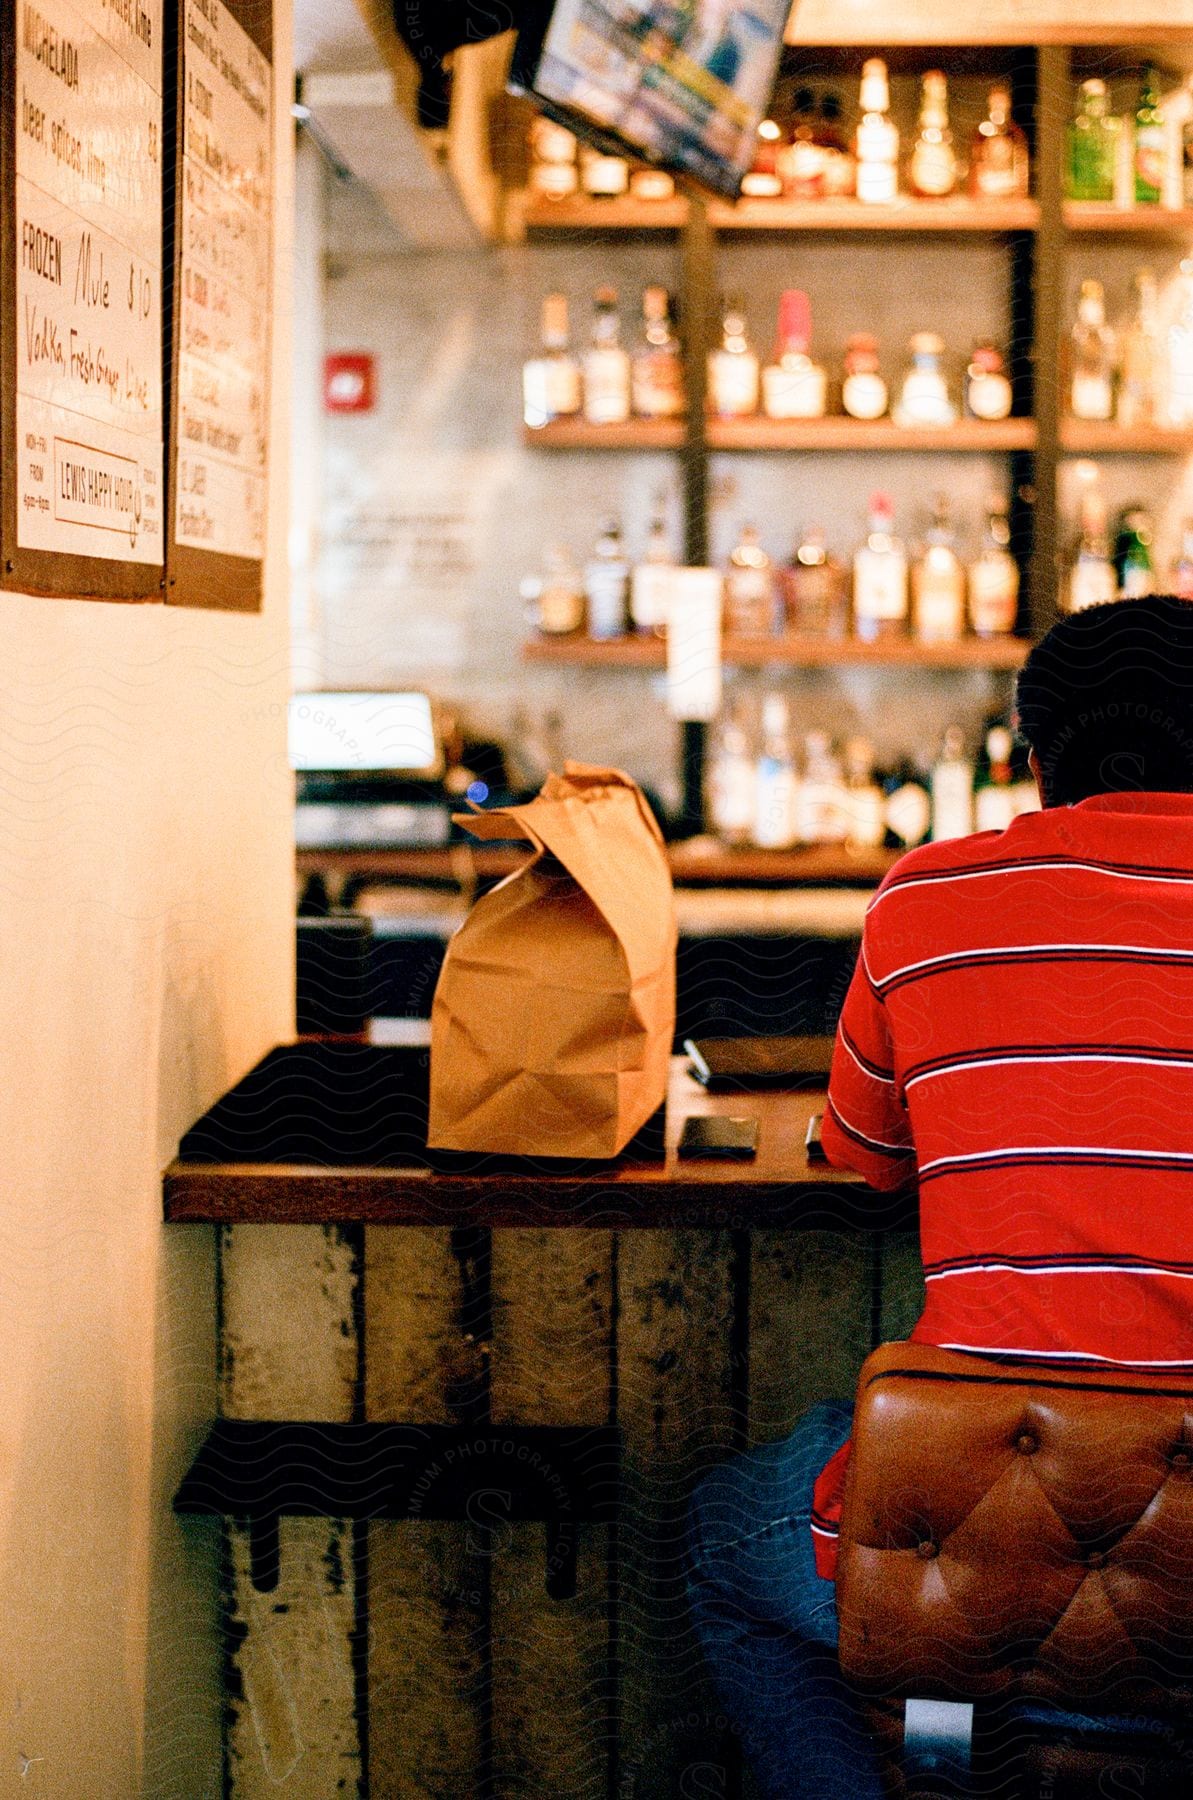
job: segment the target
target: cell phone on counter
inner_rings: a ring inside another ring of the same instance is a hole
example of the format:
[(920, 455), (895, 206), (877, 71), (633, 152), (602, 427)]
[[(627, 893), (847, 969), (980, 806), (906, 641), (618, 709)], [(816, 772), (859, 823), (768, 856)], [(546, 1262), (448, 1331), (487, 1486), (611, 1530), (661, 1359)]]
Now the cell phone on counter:
[(805, 1139), (806, 1154), (809, 1165), (827, 1165), (827, 1157), (823, 1147), (821, 1135), (823, 1115), (817, 1112), (810, 1117)]
[(690, 1115), (685, 1119), (677, 1153), (681, 1159), (711, 1158), (716, 1159), (751, 1159), (757, 1154), (759, 1138), (758, 1118), (715, 1114), (711, 1115)]

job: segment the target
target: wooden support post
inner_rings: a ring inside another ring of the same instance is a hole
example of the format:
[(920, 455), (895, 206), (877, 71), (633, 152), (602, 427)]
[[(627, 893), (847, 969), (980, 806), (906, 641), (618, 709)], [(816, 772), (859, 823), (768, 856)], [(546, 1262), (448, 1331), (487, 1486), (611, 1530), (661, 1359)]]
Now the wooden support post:
[(1035, 165), (1040, 213), (1034, 253), (1033, 394), (1038, 436), (1035, 460), (1035, 514), (1029, 589), (1029, 625), (1033, 636), (1042, 635), (1055, 620), (1061, 574), (1062, 552), (1058, 506), (1059, 443), (1061, 416), (1059, 372), (1066, 239), (1062, 213), (1066, 128), (1071, 104), (1069, 51), (1054, 44), (1038, 49)]
[(808, 1232), (758, 1231), (752, 1238), (749, 1319), (749, 1434), (751, 1443), (771, 1442), (787, 1436), (810, 1406), (826, 1398), (853, 1399), (858, 1372), (870, 1348), (877, 1273), (875, 1247), (868, 1237), (824, 1231)]

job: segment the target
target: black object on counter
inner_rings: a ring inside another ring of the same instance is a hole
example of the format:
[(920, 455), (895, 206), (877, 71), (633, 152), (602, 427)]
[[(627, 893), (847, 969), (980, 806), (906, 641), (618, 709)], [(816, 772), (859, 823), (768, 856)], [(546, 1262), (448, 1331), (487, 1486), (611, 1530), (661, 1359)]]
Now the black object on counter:
[(752, 1089), (796, 1090), (805, 1087), (824, 1087), (830, 1070), (834, 1041), (830, 1036), (801, 1037), (744, 1035), (736, 1037), (684, 1039), (683, 1048), (690, 1060), (692, 1074), (711, 1091), (744, 1091)]

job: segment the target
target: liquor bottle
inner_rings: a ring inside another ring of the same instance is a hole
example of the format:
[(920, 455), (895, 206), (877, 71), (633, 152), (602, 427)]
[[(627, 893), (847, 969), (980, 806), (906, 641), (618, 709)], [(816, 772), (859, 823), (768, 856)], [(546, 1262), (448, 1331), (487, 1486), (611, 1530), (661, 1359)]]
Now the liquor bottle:
[(1116, 347), (1115, 335), (1106, 322), (1103, 289), (1099, 280), (1082, 281), (1077, 316), (1070, 338), (1071, 371), (1070, 388), (1070, 411), (1076, 419), (1104, 421), (1111, 419), (1113, 412)]
[(890, 99), (887, 66), (881, 59), (873, 58), (864, 62), (860, 96), (861, 116), (856, 135), (856, 188), (858, 200), (870, 203), (888, 203), (896, 198), (898, 190), (897, 170), (899, 150), (899, 133), (889, 116)]
[(1193, 600), (1193, 519), (1186, 519), (1183, 526), (1181, 548), (1179, 556), (1173, 565), (1170, 588), (1171, 592), (1182, 599)]
[(751, 749), (750, 735), (736, 704), (724, 714), (715, 734), (708, 765), (708, 801), (710, 822), (716, 835), (730, 846), (745, 846), (753, 840), (758, 780), (756, 759)]
[(539, 198), (557, 200), (576, 194), (579, 184), (578, 159), (578, 141), (571, 131), (542, 115), (536, 115), (529, 128), (528, 137), (531, 156), (528, 185), (531, 193)]
[(563, 294), (549, 294), (543, 299), (541, 332), (542, 346), (540, 355), (525, 362), (523, 370), (524, 421), (528, 427), (539, 429), (557, 418), (576, 415), (581, 409), (581, 378), (579, 365), (569, 348), (568, 302)]
[(783, 133), (779, 124), (773, 118), (764, 118), (758, 125), (753, 163), (742, 179), (740, 192), (743, 198), (781, 198), (784, 184), (780, 171), (780, 152)]
[(920, 773), (906, 760), (890, 777), (887, 786), (884, 812), (888, 831), (905, 849), (923, 842), (928, 835), (931, 821), (931, 799)]
[(1166, 403), (1167, 423), (1177, 427), (1193, 426), (1193, 259), (1185, 259), (1180, 264), (1176, 310), (1167, 333), (1167, 396)]
[(1160, 204), (1164, 183), (1166, 136), (1163, 112), (1161, 108), (1154, 69), (1149, 65), (1143, 70), (1140, 97), (1134, 120), (1134, 199), (1137, 204)]
[(596, 641), (607, 641), (624, 635), (627, 627), (627, 606), (629, 583), (629, 569), (623, 553), (620, 525), (614, 517), (604, 523), (584, 572), (584, 580), (589, 636)]
[(1161, 339), (1157, 315), (1158, 298), (1155, 277), (1149, 269), (1141, 269), (1135, 277), (1136, 307), (1134, 316), (1123, 337), (1120, 372), (1115, 414), (1117, 423), (1127, 428), (1153, 424), (1157, 419), (1162, 352)]
[(667, 520), (666, 494), (660, 493), (655, 500), (644, 558), (633, 568), (630, 589), (630, 617), (634, 629), (639, 632), (662, 634), (666, 631), (668, 602), (672, 584), (671, 578), (677, 562)]
[(978, 832), (1006, 830), (1016, 816), (1017, 808), (1012, 764), (1013, 738), (1010, 730), (1002, 723), (994, 725), (987, 731), (975, 774), (973, 828)]
[(625, 158), (596, 149), (586, 148), (581, 157), (581, 178), (584, 192), (594, 199), (611, 199), (625, 195), (629, 186), (629, 164)]
[(757, 413), (759, 396), (759, 362), (749, 340), (744, 312), (738, 302), (728, 302), (723, 310), (722, 345), (710, 352), (708, 370), (710, 410), (719, 417), (742, 417)]
[(1067, 599), (1069, 612), (1077, 612), (1089, 606), (1114, 600), (1116, 596), (1116, 576), (1107, 533), (1107, 505), (1094, 464), (1078, 464), (1078, 477), (1082, 485), (1079, 503), (1079, 532), (1069, 576)]
[(911, 366), (905, 375), (899, 398), (892, 412), (895, 423), (903, 427), (947, 427), (956, 422), (956, 409), (950, 397), (947, 380), (941, 365), (945, 347), (941, 336), (931, 332), (920, 332), (910, 339)]
[(1026, 135), (1011, 117), (1011, 102), (1009, 90), (1001, 85), (990, 90), (988, 116), (979, 124), (972, 137), (968, 178), (968, 192), (976, 199), (1006, 199), (1026, 196), (1029, 189), (1030, 167)]
[(623, 423), (631, 414), (631, 386), (629, 357), (620, 342), (620, 326), (617, 289), (603, 285), (595, 294), (592, 341), (583, 361), (584, 392), (583, 409), (584, 418), (591, 424)]
[(631, 362), (631, 388), (633, 411), (639, 416), (647, 418), (676, 418), (686, 411), (681, 347), (672, 322), (671, 298), (665, 286), (648, 286), (643, 293), (643, 332)]
[(877, 338), (872, 333), (853, 333), (846, 341), (842, 390), (842, 404), (846, 415), (863, 420), (875, 420), (885, 415), (888, 402), (887, 385), (880, 372)]
[(776, 849), (788, 848), (796, 841), (798, 781), (790, 742), (787, 703), (781, 695), (770, 694), (764, 698), (762, 716), (762, 749), (757, 766), (755, 802), (754, 841), (759, 848)]
[(906, 628), (908, 609), (908, 565), (903, 543), (893, 534), (894, 510), (892, 498), (882, 491), (871, 495), (868, 535), (854, 556), (853, 610), (856, 635), (865, 641), (902, 634)]
[(1114, 547), (1114, 564), (1118, 598), (1133, 599), (1145, 597), (1154, 592), (1155, 578), (1151, 549), (1152, 537), (1152, 521), (1146, 509), (1138, 504), (1124, 509), (1120, 516)]
[(757, 528), (749, 523), (742, 527), (738, 541), (730, 555), (724, 590), (724, 614), (725, 630), (728, 635), (757, 638), (775, 635), (781, 628), (776, 581), (770, 558), (760, 544)]
[(805, 844), (840, 843), (846, 835), (848, 821), (844, 780), (841, 763), (833, 752), (829, 735), (820, 729), (806, 733), (803, 773), (798, 789), (796, 811), (796, 838)]
[(776, 160), (783, 191), (792, 198), (801, 199), (819, 198), (823, 195), (826, 157), (823, 146), (818, 142), (815, 113), (815, 98), (812, 88), (800, 87), (794, 92), (790, 138), (779, 147)]
[(945, 731), (941, 753), (932, 771), (931, 782), (932, 823), (931, 834), (934, 842), (969, 835), (973, 830), (973, 803), (974, 771), (972, 763), (965, 754), (964, 735), (958, 726), (951, 726)]
[(785, 290), (780, 297), (775, 361), (763, 369), (761, 377), (763, 408), (767, 416), (774, 419), (810, 419), (823, 417), (826, 403), (827, 378), (824, 369), (813, 362), (809, 354), (811, 335), (811, 312), (807, 294), (800, 290)]
[(795, 633), (827, 638), (842, 638), (846, 635), (848, 618), (848, 598), (844, 569), (827, 551), (823, 529), (814, 526), (806, 530), (794, 551), (789, 565), (780, 573), (788, 629)]
[(1095, 78), (1082, 82), (1077, 112), (1068, 129), (1066, 197), (1076, 200), (1111, 203), (1115, 196), (1115, 164), (1121, 129), (1120, 121), (1108, 115), (1108, 99), (1105, 81)]
[(842, 108), (839, 96), (831, 91), (821, 97), (818, 121), (815, 128), (815, 142), (821, 151), (823, 159), (822, 187), (825, 198), (838, 198), (854, 194), (856, 185), (856, 159), (841, 127)]
[(968, 604), (970, 627), (977, 636), (987, 639), (1013, 632), (1016, 624), (1020, 578), (1019, 566), (1009, 550), (1010, 530), (1006, 504), (999, 496), (994, 496), (987, 502), (987, 521), (980, 555), (970, 565), (968, 573)]
[(886, 832), (885, 797), (874, 777), (874, 754), (870, 740), (856, 735), (847, 740), (844, 749), (844, 787), (843, 806), (846, 842), (855, 847), (874, 848), (882, 846)]
[(957, 162), (949, 120), (946, 77), (940, 70), (924, 73), (918, 131), (913, 144), (909, 164), (909, 181), (913, 192), (922, 197), (931, 198), (945, 197), (954, 191), (957, 178)]
[(545, 551), (543, 576), (536, 584), (536, 627), (544, 636), (557, 637), (571, 635), (580, 631), (584, 625), (585, 613), (584, 585), (569, 548), (563, 545), (551, 545)]
[(1010, 415), (1012, 403), (1012, 387), (1005, 370), (1003, 356), (991, 340), (980, 340), (975, 346), (965, 374), (964, 391), (964, 408), (967, 416), (988, 421), (1002, 420)]
[(676, 190), (675, 178), (666, 170), (646, 165), (631, 170), (629, 186), (631, 194), (637, 199), (652, 202), (665, 201), (674, 198)]
[(944, 493), (937, 493), (934, 504), (932, 525), (926, 534), (923, 554), (912, 571), (913, 627), (915, 638), (922, 643), (955, 642), (963, 636), (965, 625), (965, 573), (956, 552), (948, 499)]

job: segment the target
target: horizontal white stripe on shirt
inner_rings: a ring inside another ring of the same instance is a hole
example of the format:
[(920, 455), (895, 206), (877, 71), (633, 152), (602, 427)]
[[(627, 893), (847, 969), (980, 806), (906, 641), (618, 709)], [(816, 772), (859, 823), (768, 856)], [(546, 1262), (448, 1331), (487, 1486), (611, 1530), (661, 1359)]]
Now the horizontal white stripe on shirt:
[(1193, 1163), (1193, 1151), (1155, 1150), (1102, 1144), (1097, 1146), (1085, 1145), (995, 1145), (980, 1151), (939, 1157), (920, 1165), (919, 1172), (922, 1176), (939, 1167), (985, 1161), (994, 1158), (1024, 1156), (1033, 1157), (1066, 1156), (1119, 1157), (1144, 1160), (1176, 1161)]
[(957, 1267), (925, 1273), (925, 1281), (940, 1281), (950, 1277), (992, 1272), (1004, 1272), (1026, 1276), (1047, 1276), (1061, 1274), (1118, 1274), (1169, 1277), (1175, 1279), (1193, 1279), (1193, 1269), (1182, 1270), (1163, 1265), (1147, 1265), (1110, 1261), (1091, 1263), (1061, 1263), (1029, 1267), (1002, 1261), (974, 1261)]
[(996, 1050), (963, 1062), (951, 1062), (942, 1067), (910, 1076), (904, 1083), (905, 1090), (938, 1076), (971, 1071), (980, 1068), (1034, 1064), (1093, 1063), (1116, 1063), (1175, 1068), (1193, 1069), (1193, 1060), (1140, 1053), (1132, 1054), (1110, 1049), (1104, 1052), (1094, 1051), (1005, 1055)]
[(1112, 879), (1159, 882), (1176, 885), (1193, 885), (1193, 875), (1183, 875), (1156, 871), (1112, 869), (1096, 863), (1062, 858), (1029, 861), (1008, 861), (992, 867), (952, 871), (933, 876), (912, 876), (894, 883), (876, 894), (867, 909), (867, 915), (893, 893), (910, 891), (918, 888), (1022, 872), (1046, 872), (1069, 871), (1090, 873)]

